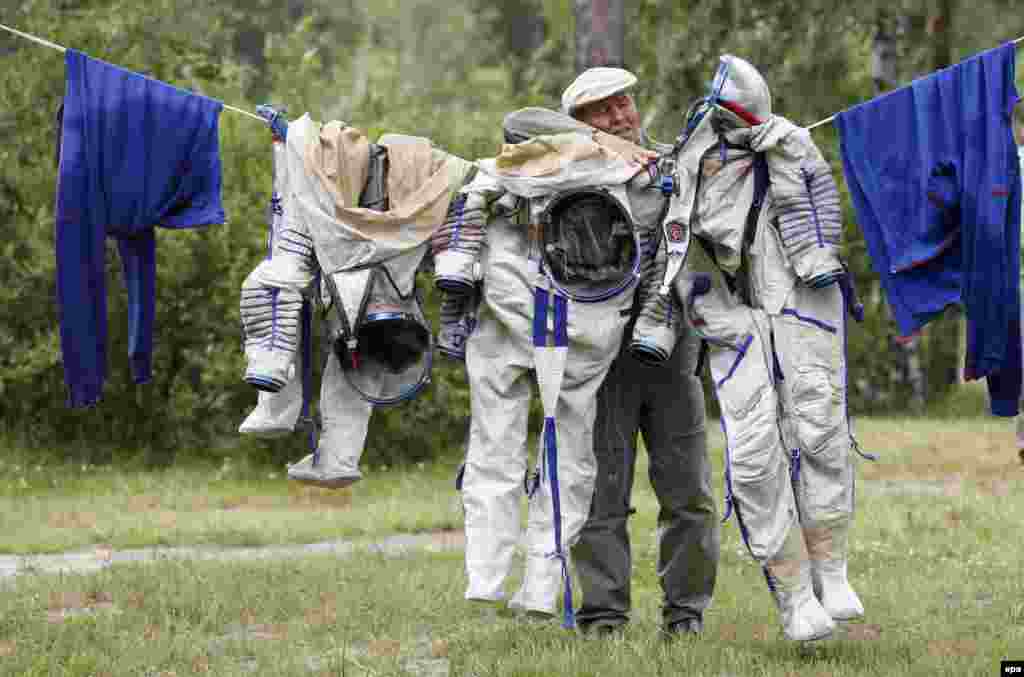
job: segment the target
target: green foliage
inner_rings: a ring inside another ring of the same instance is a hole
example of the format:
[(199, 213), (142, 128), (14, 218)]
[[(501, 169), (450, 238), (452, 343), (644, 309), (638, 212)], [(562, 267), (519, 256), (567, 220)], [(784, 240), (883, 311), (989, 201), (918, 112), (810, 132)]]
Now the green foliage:
[[(0, 217), (7, 232), (1, 252), (8, 263), (0, 268), (0, 301), (5, 309), (0, 341), (0, 420), (7, 431), (34, 445), (61, 445), (68, 455), (92, 461), (133, 456), (141, 449), (151, 462), (169, 462), (178, 448), (206, 456), (235, 436), (235, 429), (255, 402), (255, 392), (241, 381), (244, 365), (239, 333), (238, 294), (242, 281), (264, 254), (271, 167), (269, 134), (256, 122), (226, 111), (220, 118), (226, 224), (194, 231), (158, 231), (157, 315), (153, 383), (133, 386), (127, 364), (126, 299), (120, 280), (120, 265), (112, 242), (108, 249), (109, 374), (102, 403), (92, 410), (66, 409), (56, 316), (53, 255), (54, 115), (63, 93), (63, 63), (59, 54), (3, 34), (0, 90), (11, 105), (0, 114), (0, 127), (16, 131), (19, 143), (0, 146)], [(256, 28), (268, 32), (266, 54), (271, 100), (287, 105), (293, 118), (308, 110), (317, 120), (344, 116), (375, 136), (385, 131), (417, 134), (468, 158), (492, 155), (499, 145), (505, 83), (500, 68), (478, 69), (468, 55), (474, 44), (455, 38), (473, 31), (473, 16), (452, 16), (424, 1), (410, 13), (408, 3), (376, 4), (309, 2), (304, 15), (290, 22), (280, 3), (228, 3), (213, 8), (193, 1), (158, 0), (143, 6), (125, 2), (89, 0), (75, 3), (35, 2), (0, 14), (0, 21), (129, 69), (253, 110), (259, 101), (246, 100), (252, 73), (229, 51), (236, 32)], [(412, 404), (376, 415), (368, 459), (382, 463), (423, 459), (462, 446), (468, 402), (461, 366), (438, 363), (428, 392)], [(302, 438), (298, 435), (280, 443), (247, 442), (241, 447), (260, 459), (277, 463), (301, 455)], [(462, 44), (433, 60), (434, 44)], [(407, 39), (422, 29), (426, 36), (410, 51)], [(406, 106), (394, 106), (395, 96), (404, 98)]]
[(927, 407), (926, 416), (930, 418), (945, 420), (954, 420), (987, 417), (989, 410), (989, 399), (985, 383), (980, 381), (968, 383), (949, 387), (942, 395), (933, 398)]
[[(249, 110), (266, 101), (286, 105), (292, 119), (307, 111), (318, 120), (343, 119), (364, 128), (373, 138), (386, 131), (423, 135), (448, 151), (470, 159), (494, 155), (501, 143), (500, 122), (506, 112), (527, 105), (557, 106), (561, 90), (573, 76), (573, 4), (554, 0), (462, 0), (441, 4), (425, 0), (269, 0), (204, 3), (194, 0), (34, 0), (0, 6), (0, 21), (105, 60)], [(157, 331), (152, 384), (134, 387), (127, 368), (126, 301), (114, 247), (108, 257), (109, 374), (104, 401), (93, 410), (66, 410), (56, 317), (53, 250), (54, 114), (64, 92), (61, 55), (6, 34), (0, 35), (0, 134), (15, 142), (0, 144), (0, 257), (0, 428), (36, 444), (60, 444), (67, 454), (96, 460), (143, 454), (149, 461), (170, 461), (176, 448), (207, 457), (219, 455), (257, 397), (243, 382), (237, 295), (243, 279), (263, 255), (270, 176), (269, 134), (253, 120), (226, 111), (220, 119), (227, 224), (191, 232), (158, 230)], [(776, 111), (805, 124), (871, 96), (870, 41), (881, 13), (909, 15), (912, 33), (903, 43), (901, 72), (906, 79), (927, 71), (935, 52), (926, 27), (931, 4), (916, 2), (846, 4), (776, 0), (751, 5), (725, 0), (700, 3), (644, 0), (628, 4), (627, 65), (639, 74), (638, 103), (656, 138), (674, 138), (687, 105), (702, 92), (721, 52), (732, 52), (754, 60), (772, 84)], [(428, 392), (410, 404), (377, 413), (372, 424), (367, 460), (386, 464), (462, 452), (469, 403), (462, 366), (438, 359)], [(909, 387), (895, 372), (890, 341), (894, 333), (843, 186), (849, 261), (867, 306), (868, 320), (850, 331), (852, 409), (869, 412), (907, 401)], [(955, 2), (951, 31), (955, 59), (1024, 32), (1024, 19), (1005, 0), (980, 0), (970, 5)], [(956, 324), (927, 332), (920, 354), (936, 399), (943, 396)], [(303, 442), (299, 435), (280, 442), (234, 442), (234, 448), (275, 463), (299, 456)], [(840, 177), (837, 139), (830, 128), (819, 128), (815, 136)], [(431, 313), (437, 312), (429, 279), (420, 281)]]

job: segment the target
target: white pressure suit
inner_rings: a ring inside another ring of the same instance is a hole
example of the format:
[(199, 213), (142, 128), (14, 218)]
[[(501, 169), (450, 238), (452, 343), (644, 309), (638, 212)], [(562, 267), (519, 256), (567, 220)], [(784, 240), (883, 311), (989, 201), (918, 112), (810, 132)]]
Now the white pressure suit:
[[(317, 451), (289, 468), (289, 478), (329, 487), (342, 487), (361, 478), (358, 468), (375, 399), (366, 393), (406, 373), (397, 368), (375, 375), (362, 368), (374, 354), (376, 346), (352, 344), (361, 319), (373, 307), (398, 316), (405, 301), (418, 308), (414, 295), (415, 276), (433, 230), (443, 222), (452, 197), (473, 170), (472, 164), (434, 148), (427, 139), (384, 134), (376, 145), (387, 150), (389, 166), (384, 187), (371, 191), (374, 149), (360, 130), (335, 122), (320, 126), (305, 115), (288, 126), (286, 148), (275, 142), (275, 192), (279, 195), (280, 216), (272, 220), (270, 252), (243, 283), (241, 307), (248, 363), (245, 380), (261, 389), (258, 406), (243, 423), (239, 431), (263, 434), (285, 433), (295, 428), (302, 404), (302, 380), (310, 375), (297, 368), (302, 298), (320, 296), (329, 307), (327, 317), (331, 345), (319, 398), (322, 426)], [(385, 356), (405, 347), (387, 345)], [(412, 396), (421, 384), (405, 393)]]
[[(568, 295), (565, 340), (559, 344), (558, 312), (553, 320), (537, 304), (538, 292), (556, 306), (563, 295), (541, 271), (552, 268), (555, 244), (545, 244), (545, 213), (561, 196), (581, 190), (613, 197), (631, 220), (627, 234), (636, 255), (644, 243), (636, 228), (654, 228), (658, 218), (636, 212), (625, 184), (642, 169), (611, 148), (623, 143), (552, 110), (528, 109), (506, 118), (506, 133), (519, 122), (545, 120), (534, 132), (561, 125), (577, 131), (548, 135), (524, 134), (529, 141), (505, 146), (499, 158), (479, 161), (480, 175), (465, 189), (462, 210), (446, 230), (450, 234), (458, 230), (486, 240), (479, 253), (451, 252), (459, 265), (452, 267), (445, 253), (435, 254), (437, 275), (448, 276), (461, 265), (466, 280), (475, 267), (482, 278), (482, 299), (466, 352), (472, 420), (462, 486), (465, 510), (467, 599), (486, 601), (504, 600), (504, 586), (520, 534), (520, 505), (527, 468), (527, 422), (531, 391), (531, 371), (535, 372), (547, 419), (541, 446), (540, 480), (531, 489), (526, 538), (526, 568), (523, 583), (510, 604), (528, 611), (553, 614), (567, 569), (566, 557), (588, 515), (595, 478), (593, 435), (597, 391), (619, 349), (639, 274), (639, 256), (626, 263), (620, 251), (611, 251), (611, 259), (589, 261), (597, 278), (614, 268), (623, 274), (604, 300), (581, 302)], [(557, 464), (550, 466), (548, 426), (552, 424), (557, 438)], [(555, 332), (555, 345), (537, 345), (539, 332)], [(572, 601), (566, 607), (566, 625), (572, 625)]]
[[(303, 313), (309, 313), (308, 302), (301, 292), (258, 283), (258, 275), (268, 267), (261, 263), (243, 286), (241, 302), (244, 324), (257, 335), (246, 339), (247, 346), (251, 340), (261, 340), (269, 347), (282, 347), (293, 357), (281, 379), (272, 385), (279, 389), (267, 388), (259, 391), (257, 405), (239, 427), (239, 433), (270, 437), (288, 434), (310, 421), (300, 422), (303, 406), (303, 387), (305, 383), (299, 350), (307, 338), (303, 336)], [(304, 267), (312, 267), (311, 241), (305, 233), (285, 232), (282, 199), (287, 187), (286, 147), (282, 128), (282, 136), (273, 135), (273, 190), (268, 212), (267, 260), (289, 256)], [(273, 120), (281, 117), (275, 114)]]
[(847, 544), (854, 503), (851, 429), (847, 417), (846, 308), (854, 309), (851, 287), (839, 256), (841, 217), (838, 193), (830, 168), (806, 131), (773, 114), (767, 86), (752, 64), (728, 55), (722, 57), (711, 95), (691, 118), (676, 151), (681, 193), (673, 198), (666, 219), (666, 239), (692, 236), (682, 271), (673, 285), (696, 332), (704, 339), (727, 442), (726, 481), (728, 508), (735, 510), (743, 538), (754, 558), (762, 565), (788, 639), (809, 640), (829, 636), (835, 622), (862, 616), (863, 607), (847, 581)]

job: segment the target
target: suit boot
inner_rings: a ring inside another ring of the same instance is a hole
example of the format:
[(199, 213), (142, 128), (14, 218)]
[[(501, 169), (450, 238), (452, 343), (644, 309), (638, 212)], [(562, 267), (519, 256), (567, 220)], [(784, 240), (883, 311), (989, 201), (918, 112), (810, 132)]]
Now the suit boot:
[(837, 621), (847, 621), (862, 617), (864, 613), (864, 608), (858, 596), (849, 583), (847, 576), (847, 557), (849, 518), (844, 518), (829, 525), (820, 524), (804, 527), (804, 534), (809, 552), (814, 593), (830, 616)]
[(784, 633), (787, 639), (795, 641), (809, 641), (823, 639), (831, 635), (835, 627), (833, 620), (823, 607), (814, 593), (811, 575), (811, 565), (801, 529), (795, 524), (791, 527), (781, 550), (764, 564), (765, 575), (779, 611)]

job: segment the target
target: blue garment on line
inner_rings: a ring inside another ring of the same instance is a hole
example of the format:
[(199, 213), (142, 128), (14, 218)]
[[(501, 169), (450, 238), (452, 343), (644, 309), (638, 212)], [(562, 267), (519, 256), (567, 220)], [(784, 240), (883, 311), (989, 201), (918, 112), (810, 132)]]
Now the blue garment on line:
[(1020, 180), (1010, 116), (1017, 96), (1014, 84), (1015, 46), (1007, 43), (843, 112), (836, 116), (845, 175), (874, 269), (878, 273), (900, 331), (907, 336), (917, 331), (951, 304), (962, 303), (966, 312), (968, 332), (965, 378), (987, 377), (993, 415), (1015, 416), (1021, 387), (1021, 353), (1019, 308)]
[(129, 311), (129, 353), (134, 381), (140, 383), (151, 379), (156, 274), (154, 225), (182, 229), (223, 222), (218, 124), (222, 103), (117, 67), (68, 49), (66, 53), (66, 80), (56, 203), (56, 269), (58, 310), (65, 377), (69, 407), (91, 406), (100, 400), (107, 369), (105, 239), (108, 234), (117, 240), (128, 297)]

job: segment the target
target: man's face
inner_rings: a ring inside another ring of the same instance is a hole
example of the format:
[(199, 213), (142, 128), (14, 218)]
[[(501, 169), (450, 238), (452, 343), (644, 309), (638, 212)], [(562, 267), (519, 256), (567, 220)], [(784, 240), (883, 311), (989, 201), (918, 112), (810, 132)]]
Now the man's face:
[(577, 109), (575, 117), (581, 121), (604, 132), (615, 135), (638, 144), (641, 140), (640, 129), (640, 116), (631, 96), (627, 94), (618, 94), (593, 102)]

